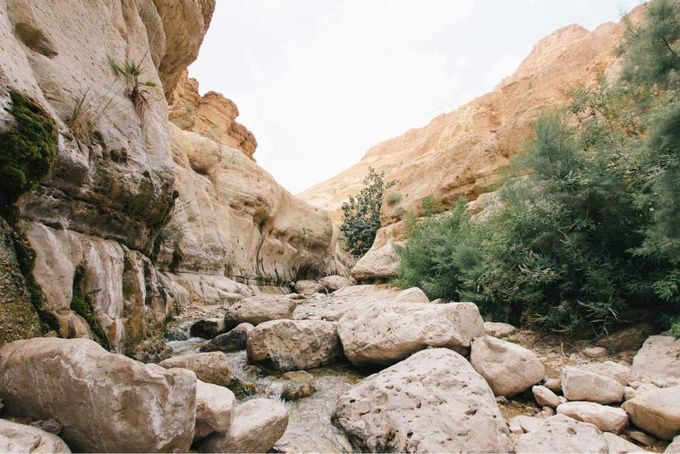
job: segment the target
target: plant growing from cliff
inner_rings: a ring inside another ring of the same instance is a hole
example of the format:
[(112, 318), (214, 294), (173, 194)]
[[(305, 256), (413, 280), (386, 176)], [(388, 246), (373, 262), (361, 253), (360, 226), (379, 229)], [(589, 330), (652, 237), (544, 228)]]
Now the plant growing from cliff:
[(80, 266), (75, 271), (72, 294), (72, 299), (70, 307), (73, 311), (84, 319), (90, 328), (98, 343), (107, 350), (110, 350), (110, 345), (107, 337), (95, 313), (92, 301), (92, 293), (87, 294), (81, 289), (84, 271)]
[(11, 106), (10, 111), (16, 123), (0, 134), (0, 207), (5, 210), (18, 199), (21, 194), (36, 187), (41, 179), (47, 175), (55, 159), (58, 139), (57, 128), (51, 117), (33, 100), (15, 91), (10, 91)]
[(144, 71), (142, 64), (144, 57), (139, 61), (127, 60), (121, 64), (116, 63), (114, 60), (110, 59), (110, 63), (116, 72), (125, 78), (128, 88), (128, 95), (135, 106), (138, 116), (142, 119), (148, 106), (149, 99), (151, 95), (150, 88), (157, 88), (156, 81), (150, 80), (142, 81), (142, 75)]
[(347, 250), (356, 257), (361, 257), (371, 248), (377, 231), (380, 227), (380, 212), (382, 205), (384, 191), (397, 183), (393, 181), (385, 183), (384, 178), (384, 172), (378, 173), (373, 168), (369, 168), (369, 173), (363, 181), (364, 187), (359, 194), (351, 196), (348, 201), (342, 204), (343, 220), (339, 230), (343, 233)]

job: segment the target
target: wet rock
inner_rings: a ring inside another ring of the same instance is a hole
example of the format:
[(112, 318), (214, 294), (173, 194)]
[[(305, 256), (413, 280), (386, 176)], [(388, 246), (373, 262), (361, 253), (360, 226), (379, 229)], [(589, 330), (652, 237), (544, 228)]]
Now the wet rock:
[(680, 340), (672, 336), (651, 336), (645, 341), (643, 346), (635, 356), (633, 362), (633, 369), (635, 373), (651, 377), (667, 377), (680, 378)]
[(0, 452), (7, 453), (71, 453), (71, 451), (65, 442), (57, 436), (42, 429), (1, 419), (0, 420)]
[(10, 343), (0, 348), (0, 395), (9, 414), (45, 420), (54, 417), (63, 425), (62, 437), (73, 450), (86, 452), (171, 451), (188, 451), (194, 434), (196, 379), (193, 373), (178, 369), (168, 370), (153, 364), (144, 364), (121, 355), (109, 353), (93, 341), (82, 339), (36, 338)]
[(670, 440), (675, 436), (680, 434), (680, 386), (654, 390), (640, 394), (634, 398), (625, 402), (622, 407), (629, 415), (632, 422), (640, 428), (665, 440)]
[(265, 453), (269, 451), (284, 433), (288, 424), (288, 411), (284, 406), (270, 399), (253, 399), (237, 406), (235, 410), (229, 430), (222, 433), (214, 433), (198, 444), (199, 451), (208, 453), (217, 452)]
[(319, 320), (275, 320), (260, 324), (252, 331), (248, 338), (247, 347), (248, 360), (280, 371), (287, 371), (314, 368), (330, 364), (342, 357), (342, 349), (336, 328), (336, 323)]
[(603, 347), (590, 347), (583, 349), (582, 353), (586, 356), (592, 358), (602, 358), (607, 356), (608, 354), (607, 349)]
[(296, 400), (310, 396), (316, 392), (316, 389), (313, 382), (314, 378), (311, 374), (305, 371), (294, 371), (292, 372), (287, 372), (282, 375), (283, 380), (284, 379), (288, 381), (284, 384), (281, 397), (285, 400)]
[(517, 332), (519, 330), (514, 326), (508, 323), (494, 322), (484, 322), (484, 334), (495, 337), (501, 338), (506, 337)]
[(543, 379), (545, 371), (543, 364), (533, 352), (519, 345), (489, 336), (483, 336), (474, 340), (471, 347), (470, 362), (477, 372), (481, 374), (487, 381), (496, 395), (502, 395), (509, 397), (525, 391)]
[(430, 303), (429, 299), (425, 293), (421, 289), (416, 287), (413, 287), (402, 291), (395, 297), (394, 303)]
[(532, 392), (537, 403), (542, 406), (546, 406), (550, 407), (555, 408), (560, 404), (559, 397), (555, 393), (545, 386), (538, 385), (532, 387)]
[(353, 285), (353, 282), (349, 279), (343, 276), (334, 275), (332, 276), (327, 276), (320, 279), (319, 283), (329, 292), (334, 292), (343, 288)]
[(305, 295), (312, 295), (318, 293), (323, 293), (325, 289), (323, 285), (318, 282), (310, 280), (300, 280), (295, 283), (294, 287), (298, 294)]
[(493, 393), (487, 383), (462, 356), (448, 349), (436, 348), (417, 352), (407, 359), (365, 379), (340, 397), (332, 417), (333, 423), (344, 431), (357, 447), (363, 451), (386, 452), (505, 452), (513, 449), (506, 424), (496, 404)]
[(235, 397), (232, 391), (224, 387), (212, 384), (202, 382), (198, 379), (196, 389), (196, 425), (194, 441), (200, 440), (215, 432), (224, 432), (228, 430), (232, 420), (232, 416), (235, 406)]
[(473, 338), (483, 334), (483, 323), (476, 305), (469, 303), (452, 303), (439, 305), (398, 303), (384, 303), (351, 307), (338, 322), (338, 331), (345, 355), (353, 364), (390, 364), (405, 358), (417, 351), (429, 347), (446, 347), (461, 352), (466, 352)]
[(648, 452), (642, 448), (615, 434), (608, 432), (602, 434), (607, 441), (609, 448), (609, 454), (643, 453)]
[(590, 423), (594, 425), (603, 432), (610, 432), (619, 433), (628, 425), (628, 415), (623, 409), (603, 405), (592, 402), (581, 402), (575, 401), (562, 404), (557, 407), (557, 413), (565, 415), (577, 420)]
[(236, 377), (233, 377), (229, 388), (239, 399), (243, 399), (254, 396), (258, 392), (258, 388), (256, 383), (249, 381), (240, 379)]
[(616, 353), (624, 351), (638, 350), (646, 339), (656, 331), (653, 325), (649, 323), (641, 323), (636, 325), (619, 330), (598, 340), (597, 345), (605, 348), (612, 353)]
[(225, 315), (225, 328), (230, 330), (242, 323), (250, 323), (254, 325), (272, 320), (283, 319), (290, 319), (296, 306), (296, 302), (288, 297), (269, 295), (260, 295), (249, 297), (228, 306)]
[(608, 453), (608, 443), (597, 428), (591, 424), (577, 421), (564, 415), (557, 415), (546, 419), (539, 428), (524, 435), (519, 439), (516, 449), (516, 453)]
[(193, 371), (198, 379), (206, 383), (210, 383), (222, 386), (228, 386), (231, 380), (231, 372), (227, 356), (220, 352), (213, 352), (209, 353), (199, 353), (182, 355), (166, 359), (158, 364), (166, 369), (177, 368), (181, 368)]
[(206, 339), (211, 339), (224, 331), (225, 327), (224, 319), (214, 318), (216, 319), (210, 319), (200, 320), (191, 325), (190, 330), (190, 335), (193, 337), (198, 337)]
[(564, 395), (568, 400), (575, 401), (590, 401), (605, 404), (617, 403), (623, 401), (624, 386), (620, 383), (612, 378), (583, 369), (571, 366), (563, 368), (561, 382)]
[(225, 352), (233, 352), (243, 350), (246, 348), (248, 337), (254, 328), (253, 324), (247, 323), (242, 323), (226, 333), (221, 334), (215, 337), (208, 343), (201, 347), (201, 351), (206, 352), (218, 351)]

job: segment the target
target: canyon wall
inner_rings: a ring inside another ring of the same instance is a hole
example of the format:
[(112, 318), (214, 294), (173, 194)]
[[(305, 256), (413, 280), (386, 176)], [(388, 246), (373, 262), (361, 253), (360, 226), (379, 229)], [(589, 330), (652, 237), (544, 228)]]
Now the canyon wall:
[[(494, 90), (451, 112), (437, 117), (424, 127), (410, 130), (399, 136), (372, 147), (357, 164), (335, 176), (304, 191), (299, 197), (312, 204), (330, 211), (335, 222), (342, 220), (341, 205), (351, 194), (359, 193), (370, 166), (386, 173), (386, 180), (398, 180), (397, 185), (386, 193), (399, 193), (391, 198), (398, 203), (384, 203), (381, 214), (383, 230), (377, 237), (373, 249), (355, 266), (355, 276), (361, 279), (386, 279), (396, 270), (395, 256), (389, 244), (404, 241), (404, 217), (407, 212), (421, 212), (423, 199), (432, 198), (440, 209), (446, 208), (460, 195), (474, 201), (478, 195), (494, 189), (499, 181), (500, 170), (508, 164), (511, 155), (523, 152), (523, 146), (532, 136), (532, 124), (541, 113), (560, 107), (568, 100), (568, 90), (583, 85), (591, 85), (617, 67), (615, 50), (622, 37), (624, 26), (623, 21), (619, 23), (604, 23), (591, 32), (576, 24), (564, 27), (538, 42), (516, 72), (499, 83)], [(634, 19), (641, 14), (638, 8), (631, 15)]]
[[(238, 109), (217, 93), (199, 97), (196, 84), (187, 78), (186, 68), (196, 57), (214, 9), (214, 0), (102, 0), (80, 1), (0, 0), (0, 135), (15, 129), (27, 120), (13, 113), (14, 99), (27, 99), (30, 108), (46, 117), (56, 127), (55, 157), (38, 163), (50, 170), (35, 188), (23, 194), (0, 225), (4, 240), (0, 245), (1, 279), (7, 292), (0, 296), (0, 321), (11, 320), (0, 332), (0, 343), (45, 332), (64, 337), (90, 337), (115, 351), (129, 353), (143, 340), (160, 333), (167, 318), (188, 305), (226, 302), (261, 290), (252, 283), (277, 285), (300, 276), (314, 276), (345, 271), (335, 258), (335, 234), (328, 215), (294, 199), (250, 159), (256, 143), (251, 133), (234, 122)], [(188, 131), (184, 131), (169, 122), (169, 115)], [(171, 111), (167, 99), (176, 100)]]

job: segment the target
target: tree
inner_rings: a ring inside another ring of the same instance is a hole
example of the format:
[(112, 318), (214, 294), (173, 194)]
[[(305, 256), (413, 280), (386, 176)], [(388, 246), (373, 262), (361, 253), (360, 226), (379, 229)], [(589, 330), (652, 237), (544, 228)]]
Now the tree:
[(385, 172), (377, 173), (374, 168), (369, 168), (369, 173), (363, 181), (364, 187), (359, 194), (352, 196), (342, 204), (343, 220), (340, 229), (344, 236), (347, 250), (356, 257), (361, 257), (371, 248), (377, 231), (380, 227), (380, 213), (382, 205), (384, 191), (397, 183), (393, 181), (384, 183)]

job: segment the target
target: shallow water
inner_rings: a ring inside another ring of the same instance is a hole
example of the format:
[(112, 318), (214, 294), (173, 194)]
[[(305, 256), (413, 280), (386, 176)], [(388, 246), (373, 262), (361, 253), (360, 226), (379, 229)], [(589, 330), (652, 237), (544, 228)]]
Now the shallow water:
[[(279, 452), (326, 452), (331, 453), (352, 452), (351, 445), (342, 432), (331, 424), (330, 418), (339, 396), (366, 376), (348, 364), (339, 364), (327, 367), (308, 370), (314, 377), (315, 393), (308, 397), (289, 402), (281, 400), (281, 394), (286, 380), (276, 375), (270, 375), (258, 367), (248, 365), (245, 351), (226, 354), (229, 360), (234, 377), (239, 381), (251, 385), (247, 388), (255, 391), (246, 395), (237, 395), (238, 400), (242, 402), (254, 398), (264, 397), (278, 400), (289, 409), (289, 420), (288, 427), (282, 438), (278, 441), (273, 450)], [(197, 352), (199, 347), (207, 341), (200, 338), (188, 338), (184, 340), (167, 341), (167, 345), (173, 350), (173, 356)], [(176, 324), (178, 330), (187, 333), (194, 320), (186, 320)]]

